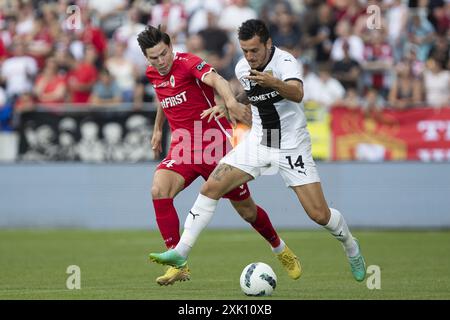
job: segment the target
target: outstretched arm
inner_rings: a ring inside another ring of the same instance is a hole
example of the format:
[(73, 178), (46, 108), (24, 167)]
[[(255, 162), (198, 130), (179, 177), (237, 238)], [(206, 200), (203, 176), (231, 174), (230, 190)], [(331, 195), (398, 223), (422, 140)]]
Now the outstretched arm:
[(202, 81), (206, 84), (214, 88), (224, 101), (230, 117), (230, 119), (233, 124), (237, 121), (239, 121), (249, 125), (251, 124), (251, 112), (242, 104), (237, 101), (228, 82), (225, 79), (215, 72), (210, 72), (203, 77)]

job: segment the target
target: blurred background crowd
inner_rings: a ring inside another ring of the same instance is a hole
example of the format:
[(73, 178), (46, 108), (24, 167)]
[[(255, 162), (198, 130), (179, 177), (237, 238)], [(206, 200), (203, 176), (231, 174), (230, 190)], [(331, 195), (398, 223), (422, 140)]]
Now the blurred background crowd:
[(98, 106), (106, 108), (120, 104), (134, 110), (154, 101), (154, 93), (145, 76), (147, 63), (136, 41), (136, 35), (148, 25), (160, 25), (172, 36), (174, 51), (187, 51), (202, 57), (238, 89), (239, 83), (234, 79), (234, 66), (242, 55), (237, 38), (237, 28), (244, 21), (251, 18), (260, 18), (268, 24), (275, 45), (292, 53), (301, 62), (305, 89), (305, 102), (313, 101), (328, 109), (335, 105), (372, 110), (388, 108), (401, 109), (428, 106), (435, 108), (450, 106), (449, 40), (450, 36), (450, 0), (189, 0), (170, 1), (120, 0), (75, 0), (1, 0), (0, 7), (0, 111), (3, 131), (14, 129), (13, 119), (15, 114), (33, 109), (40, 105), (58, 107), (70, 105), (79, 108)]

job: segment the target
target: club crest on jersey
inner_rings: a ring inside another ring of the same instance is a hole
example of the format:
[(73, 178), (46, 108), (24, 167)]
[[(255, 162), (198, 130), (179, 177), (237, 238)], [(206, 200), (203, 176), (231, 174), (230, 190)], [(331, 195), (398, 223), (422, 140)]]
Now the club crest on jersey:
[(246, 90), (251, 90), (251, 88), (256, 86), (257, 84), (257, 82), (252, 80), (247, 79), (246, 77), (243, 77), (239, 79), (245, 91)]
[(246, 89), (247, 91), (251, 89), (251, 85), (250, 80), (245, 78), (246, 77), (243, 77), (239, 79), (245, 91)]
[(171, 75), (170, 80), (170, 85), (173, 87), (175, 87), (175, 79), (174, 75)]

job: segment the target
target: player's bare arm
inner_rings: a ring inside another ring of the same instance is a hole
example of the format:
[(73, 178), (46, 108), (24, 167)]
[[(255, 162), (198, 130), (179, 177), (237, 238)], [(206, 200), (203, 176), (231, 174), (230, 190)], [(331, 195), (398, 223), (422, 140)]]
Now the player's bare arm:
[(166, 119), (165, 115), (158, 100), (156, 98), (155, 103), (157, 107), (157, 113), (156, 115), (154, 127), (151, 140), (152, 150), (153, 148), (155, 158), (157, 158), (162, 151), (162, 144), (161, 146), (162, 136), (163, 126)]
[(237, 101), (245, 105), (247, 105), (251, 104), (250, 100), (249, 100), (247, 95), (245, 91), (238, 93), (236, 96)]
[(303, 85), (301, 81), (293, 80), (283, 81), (275, 77), (271, 74), (267, 72), (260, 72), (256, 70), (251, 70), (250, 75), (245, 78), (257, 82), (260, 86), (264, 87), (268, 87), (272, 88), (280, 93), (280, 95), (286, 99), (296, 102), (301, 102), (303, 98)]
[[(242, 122), (248, 125), (252, 124), (251, 123), (251, 111), (242, 104), (237, 101), (228, 82), (225, 79), (215, 72), (211, 72), (206, 74), (202, 80), (206, 84), (214, 88), (223, 99), (228, 110), (231, 122), (234, 124), (238, 121)], [(220, 106), (216, 106), (211, 110), (207, 110), (203, 113), (205, 116), (213, 113), (217, 115), (220, 113)]]

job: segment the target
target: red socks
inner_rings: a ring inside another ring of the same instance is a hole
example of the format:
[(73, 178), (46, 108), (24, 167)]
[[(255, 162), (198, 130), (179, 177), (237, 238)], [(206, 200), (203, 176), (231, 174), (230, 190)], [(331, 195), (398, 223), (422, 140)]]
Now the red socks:
[[(166, 199), (157, 199), (153, 200), (154, 209), (155, 209), (156, 220), (161, 234), (168, 249), (176, 246), (180, 239), (179, 220), (175, 207), (174, 207), (172, 198)], [(280, 245), (280, 238), (274, 229), (270, 220), (266, 212), (261, 207), (257, 206), (257, 216), (255, 222), (251, 224), (253, 228), (267, 240), (274, 249)]]
[(280, 239), (278, 235), (273, 227), (271, 222), (266, 212), (261, 207), (257, 206), (257, 217), (255, 221), (251, 224), (254, 229), (258, 231), (271, 245), (274, 249), (280, 245)]
[(156, 219), (160, 232), (167, 248), (169, 249), (175, 247), (179, 241), (180, 237), (179, 223), (179, 219), (175, 208), (173, 204), (173, 198), (169, 198), (167, 199), (154, 199), (153, 203), (155, 211)]

